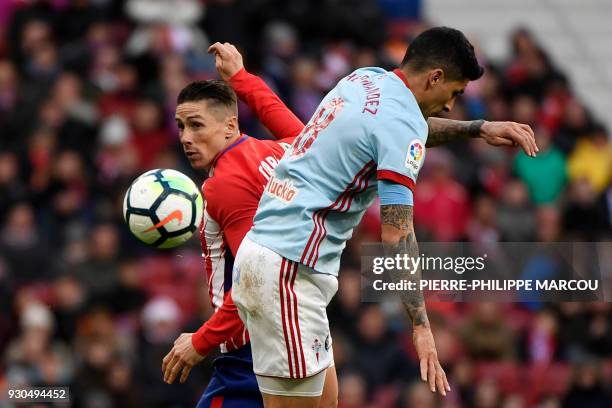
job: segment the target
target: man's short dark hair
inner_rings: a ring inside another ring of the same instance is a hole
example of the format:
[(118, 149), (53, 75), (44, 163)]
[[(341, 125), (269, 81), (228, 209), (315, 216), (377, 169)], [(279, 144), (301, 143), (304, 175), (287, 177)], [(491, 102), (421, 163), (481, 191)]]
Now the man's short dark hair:
[(474, 48), (461, 31), (446, 27), (435, 27), (421, 33), (411, 42), (401, 63), (402, 67), (407, 66), (419, 72), (429, 69), (442, 68), (446, 77), (451, 80), (476, 80), (484, 74), (484, 68), (479, 65), (475, 55)]
[(237, 107), (237, 98), (235, 93), (229, 85), (223, 81), (219, 80), (201, 80), (192, 82), (182, 89), (177, 98), (177, 105), (187, 102), (198, 102), (204, 100), (206, 100), (214, 104), (227, 107), (235, 110)]

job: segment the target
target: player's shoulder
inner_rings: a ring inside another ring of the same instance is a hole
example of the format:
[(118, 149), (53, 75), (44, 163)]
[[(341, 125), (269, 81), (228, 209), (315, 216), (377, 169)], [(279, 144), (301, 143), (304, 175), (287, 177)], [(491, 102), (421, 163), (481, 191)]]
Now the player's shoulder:
[(218, 220), (223, 208), (231, 207), (235, 205), (241, 205), (251, 198), (253, 187), (248, 181), (253, 177), (237, 172), (216, 172), (203, 183), (202, 188), (203, 199), (205, 200), (208, 213)]
[(260, 151), (265, 152), (275, 151), (273, 152), (281, 151), (283, 152), (289, 148), (296, 136), (292, 136), (286, 138), (273, 140), (269, 139), (253, 139), (253, 143), (256, 149), (260, 149)]
[(239, 163), (245, 163), (245, 160), (249, 161), (254, 160), (261, 159), (269, 155), (274, 154), (272, 155), (282, 154), (286, 148), (282, 142), (284, 140), (277, 140), (259, 139), (245, 135), (245, 142), (240, 145), (233, 154), (228, 155), (225, 166), (229, 165), (235, 168), (234, 164)]
[(204, 197), (210, 205), (218, 201), (227, 202), (227, 197), (236, 198), (231, 202), (238, 202), (262, 189), (265, 184), (265, 177), (262, 173), (262, 167), (276, 166), (286, 148), (280, 143), (284, 141), (262, 140), (244, 135), (241, 143), (223, 152), (215, 161), (210, 176), (204, 184), (203, 189)]
[(405, 78), (403, 78), (396, 72), (389, 72), (386, 76), (388, 77), (383, 86), (381, 94), (381, 114), (377, 120), (382, 124), (393, 122), (409, 126), (420, 132), (427, 132), (428, 125), (415, 97), (410, 88)]
[(383, 75), (387, 73), (388, 71), (383, 68), (379, 67), (371, 66), (369, 67), (362, 67), (355, 70), (349, 75), (349, 77), (353, 75), (361, 76), (364, 75)]
[(421, 112), (416, 99), (410, 88), (408, 80), (402, 72), (398, 69), (388, 71), (382, 68), (376, 67), (366, 67), (355, 70), (352, 74), (356, 77), (367, 76), (366, 83), (368, 87), (365, 99), (375, 101), (380, 115), (375, 115), (376, 122), (386, 122), (391, 118), (396, 117), (409, 122), (420, 129), (426, 126), (426, 122)]
[(381, 103), (388, 105), (390, 109), (400, 109), (411, 113), (415, 113), (418, 118), (423, 118), (415, 96), (410, 88), (408, 81), (401, 71), (397, 69), (393, 71), (389, 71), (384, 75), (384, 79), (381, 83), (382, 92)]
[[(361, 79), (365, 84), (371, 86), (372, 88), (381, 86), (385, 88), (385, 90), (389, 90), (389, 88), (397, 88), (397, 91), (401, 93), (406, 91), (409, 88), (406, 79), (399, 70), (400, 69), (389, 70), (379, 67), (363, 67), (355, 70), (343, 78), (343, 80), (351, 82), (357, 82)], [(375, 81), (371, 84), (367, 81)]]
[(379, 135), (384, 134), (390, 134), (390, 136), (396, 138), (400, 135), (409, 135), (416, 136), (422, 139), (426, 139), (428, 134), (428, 125), (426, 120), (418, 107), (414, 108), (391, 101), (381, 106), (380, 113), (373, 123), (372, 132)]

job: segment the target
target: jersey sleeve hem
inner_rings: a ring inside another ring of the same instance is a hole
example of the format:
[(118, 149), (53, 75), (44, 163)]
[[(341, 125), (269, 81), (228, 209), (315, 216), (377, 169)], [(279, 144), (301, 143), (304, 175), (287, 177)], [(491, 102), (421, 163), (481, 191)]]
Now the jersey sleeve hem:
[(229, 81), (233, 83), (233, 82), (241, 80), (244, 80), (249, 78), (249, 74), (243, 66), (242, 68), (229, 79)]
[(414, 193), (415, 191), (415, 185), (414, 181), (410, 178), (395, 171), (382, 169), (377, 171), (377, 180), (387, 180), (403, 185), (408, 188)]
[(207, 331), (208, 327), (204, 324), (201, 328), (192, 335), (192, 345), (198, 354), (205, 357), (209, 354), (216, 345), (207, 338)]

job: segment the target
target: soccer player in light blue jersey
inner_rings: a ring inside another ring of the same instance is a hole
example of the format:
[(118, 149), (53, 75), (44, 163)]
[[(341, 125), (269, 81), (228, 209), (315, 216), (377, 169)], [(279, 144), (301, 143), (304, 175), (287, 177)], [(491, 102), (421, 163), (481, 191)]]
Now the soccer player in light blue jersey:
[[(448, 141), (448, 130), (440, 137), (434, 133), (428, 136), (428, 117), (442, 111), (450, 111), (469, 81), (479, 79), (483, 72), (476, 59), (473, 47), (460, 31), (441, 27), (425, 31), (412, 42), (399, 68), (389, 72), (379, 68), (361, 68), (344, 78), (323, 100), (312, 118), (284, 155), (265, 189), (251, 230), (241, 244), (234, 265), (233, 299), (250, 334), (254, 369), (266, 407), (316, 407), (322, 393), (327, 369), (334, 364), (326, 308), (337, 289), (337, 278), (342, 250), (367, 209), (379, 194), (381, 202), (382, 242), (392, 246), (395, 252), (417, 257), (418, 249), (413, 228), (412, 211), (415, 184), (428, 147)], [(402, 296), (413, 326), (413, 339), (420, 362), (422, 380), (428, 382), (431, 389), (444, 395), (451, 389), (438, 359), (422, 293)], [(530, 127), (517, 124), (515, 140), (505, 139), (498, 144), (512, 144), (521, 138), (528, 154), (535, 155), (537, 150)], [(479, 136), (484, 121), (475, 121), (467, 132), (463, 129), (457, 133)]]

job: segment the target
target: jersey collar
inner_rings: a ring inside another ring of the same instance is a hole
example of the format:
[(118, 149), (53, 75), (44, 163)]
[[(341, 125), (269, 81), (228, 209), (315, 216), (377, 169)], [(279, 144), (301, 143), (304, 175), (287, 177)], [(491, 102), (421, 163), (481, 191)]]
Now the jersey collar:
[(410, 89), (410, 85), (407, 78), (403, 72), (398, 68), (397, 68), (393, 70), (393, 73), (397, 75), (402, 81), (406, 86), (406, 87)]
[(241, 137), (223, 150), (216, 155), (211, 165), (211, 169), (213, 169), (220, 158), (226, 153), (230, 150), (247, 140), (248, 136), (242, 133), (241, 132)]

